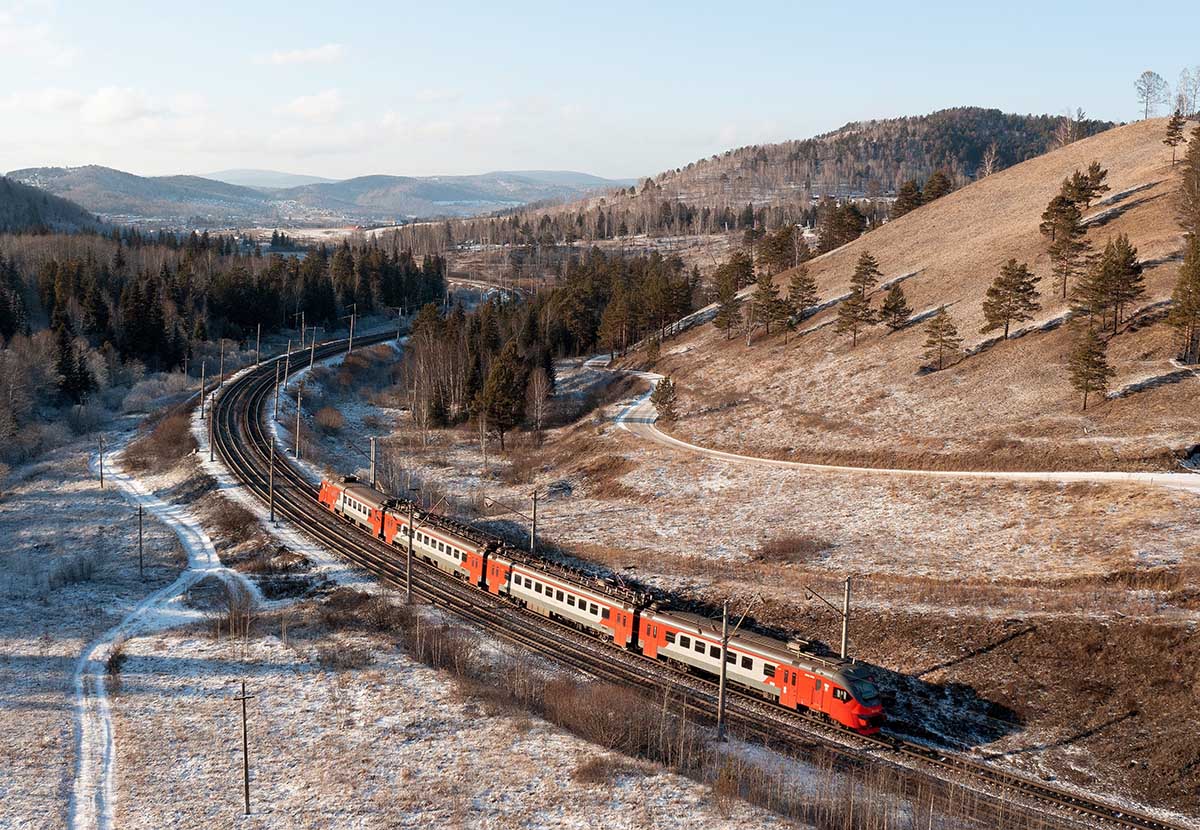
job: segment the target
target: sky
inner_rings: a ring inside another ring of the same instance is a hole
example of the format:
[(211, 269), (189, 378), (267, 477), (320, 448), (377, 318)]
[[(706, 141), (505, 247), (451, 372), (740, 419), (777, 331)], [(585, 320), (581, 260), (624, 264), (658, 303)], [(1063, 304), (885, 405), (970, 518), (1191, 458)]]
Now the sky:
[(1154, 69), (1174, 88), (1181, 69), (1200, 71), (1200, 3), (1134, 7), (1127, 2), (896, 3), (722, 2), (659, 0), (591, 2), (327, 2), (179, 3), (0, 1), (0, 172), (34, 166), (101, 164), (144, 175), (210, 172), (232, 168), (263, 168), (336, 178), (368, 174), (443, 175), (526, 169), (564, 169), (622, 178), (653, 174), (730, 148), (815, 135), (854, 120), (920, 114), (951, 106), (976, 105), (1023, 113), (1084, 109), (1090, 117), (1126, 122), (1140, 116), (1132, 84), (1144, 69)]

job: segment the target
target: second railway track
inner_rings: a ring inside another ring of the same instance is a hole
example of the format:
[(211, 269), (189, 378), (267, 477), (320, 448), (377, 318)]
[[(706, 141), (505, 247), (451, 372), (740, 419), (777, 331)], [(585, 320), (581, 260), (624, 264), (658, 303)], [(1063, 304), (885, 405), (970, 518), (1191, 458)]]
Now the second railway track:
[[(735, 693), (729, 699), (727, 717), (747, 735), (796, 752), (819, 745), (851, 764), (882, 763), (925, 777), (927, 786), (968, 787), (999, 826), (1001, 819), (1034, 810), (1065, 823), (1151, 830), (1184, 830), (1183, 826), (1092, 798), (956, 754), (888, 737), (868, 738), (830, 728), (816, 719), (785, 710), (749, 696)], [(564, 626), (548, 626), (545, 618), (520, 609), (453, 578), (417, 560), (412, 573), (413, 594), (486, 628), (504, 639), (598, 678), (667, 696), (694, 715), (708, 719), (715, 712), (716, 684), (698, 677), (680, 674), (632, 652), (623, 652)], [(234, 378), (215, 394), (211, 406), (213, 446), (234, 477), (264, 503), (269, 499), (269, 471), (273, 434), (264, 424), (266, 404), (274, 388), (274, 361), (268, 361)], [(315, 487), (279, 453), (275, 452), (275, 510), (319, 543), (396, 588), (405, 584), (405, 564), (394, 548), (343, 522), (317, 504)], [(323, 360), (347, 348), (344, 339), (319, 346), (314, 355)], [(390, 334), (356, 339), (362, 347), (392, 339)], [(297, 372), (305, 361), (295, 362)]]

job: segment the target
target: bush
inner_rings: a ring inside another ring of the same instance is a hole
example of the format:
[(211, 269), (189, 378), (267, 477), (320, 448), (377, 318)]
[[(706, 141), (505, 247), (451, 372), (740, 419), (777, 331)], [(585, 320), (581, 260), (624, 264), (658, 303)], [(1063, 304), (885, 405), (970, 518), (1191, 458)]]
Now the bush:
[(808, 562), (818, 559), (823, 552), (833, 547), (833, 543), (826, 539), (799, 534), (785, 534), (763, 542), (752, 555), (753, 559), (760, 562), (779, 564)]
[(98, 566), (99, 554), (90, 552), (77, 554), (66, 558), (57, 564), (48, 577), (48, 584), (51, 589), (56, 589), (72, 584), (91, 581), (95, 576)]
[(339, 432), (344, 426), (344, 418), (338, 410), (332, 407), (327, 406), (320, 409), (315, 416), (315, 421), (319, 429), (326, 434), (331, 434)]
[(172, 466), (185, 456), (195, 451), (197, 444), (191, 432), (190, 415), (185, 412), (175, 412), (162, 418), (148, 431), (129, 444), (123, 455), (125, 465), (135, 472), (160, 472)]
[(239, 540), (244, 539), (252, 535), (258, 529), (258, 521), (254, 514), (242, 506), (223, 497), (218, 497), (213, 516), (213, 520), (219, 531), (226, 535)]
[(331, 645), (318, 648), (317, 663), (324, 669), (330, 671), (340, 671), (366, 668), (375, 663), (375, 656), (369, 649), (339, 645)]

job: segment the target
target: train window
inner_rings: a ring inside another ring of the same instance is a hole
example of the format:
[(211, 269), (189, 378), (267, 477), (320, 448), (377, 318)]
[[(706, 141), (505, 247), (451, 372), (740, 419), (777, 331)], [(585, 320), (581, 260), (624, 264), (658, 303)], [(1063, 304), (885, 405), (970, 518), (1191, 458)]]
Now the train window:
[(599, 614), (599, 609), (597, 605), (591, 602), (590, 607), (590, 613), (595, 615)]
[(773, 677), (776, 672), (776, 667), (770, 664), (764, 663), (763, 668), (763, 675), (767, 677)]
[(605, 620), (609, 620), (611, 612), (609, 608), (606, 607), (602, 609), (601, 618)]
[(713, 658), (720, 658), (721, 649), (715, 645), (711, 645), (709, 649), (710, 656)]
[(679, 639), (679, 643), (680, 647), (685, 648), (691, 648), (691, 641), (689, 637), (680, 635)]
[(567, 594), (566, 601), (569, 606), (574, 607), (575, 605), (575, 599), (574, 595)]
[(698, 653), (703, 654), (705, 650), (705, 646), (704, 642), (700, 640), (696, 640), (694, 646), (694, 650)]
[(839, 700), (844, 701), (849, 701), (850, 697), (849, 693), (845, 690), (840, 688), (834, 688), (833, 693), (834, 697)]
[(822, 682), (820, 678), (814, 678), (815, 682), (815, 687), (814, 691), (819, 692), (821, 689)]
[(534, 588), (535, 592), (540, 593), (538, 594), (542, 593), (542, 587), (541, 583), (534, 582)]
[(555, 598), (558, 602), (562, 602), (564, 598), (564, 593), (560, 590), (556, 592)]
[(676, 640), (676, 636), (674, 632), (669, 631), (665, 633), (665, 639), (668, 644), (675, 644)]
[(752, 669), (753, 665), (753, 659), (747, 656), (742, 656), (741, 661), (741, 667), (744, 669)]
[(735, 664), (737, 659), (735, 654), (731, 651), (726, 650), (725, 655), (725, 662), (731, 664)]

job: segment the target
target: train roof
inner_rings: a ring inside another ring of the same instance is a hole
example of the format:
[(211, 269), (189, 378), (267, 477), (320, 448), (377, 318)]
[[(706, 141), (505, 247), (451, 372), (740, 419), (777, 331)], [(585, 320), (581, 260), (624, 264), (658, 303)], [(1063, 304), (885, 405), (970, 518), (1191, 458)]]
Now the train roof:
[(342, 483), (345, 492), (370, 507), (378, 509), (388, 505), (393, 501), (387, 495), (365, 484), (359, 482), (353, 477), (346, 477)]
[[(753, 650), (782, 664), (789, 665), (826, 676), (842, 673), (855, 677), (860, 676), (860, 669), (867, 668), (849, 659), (825, 657), (793, 647), (783, 641), (754, 631), (742, 630), (731, 636), (729, 644), (731, 649), (740, 647)], [(667, 623), (679, 623), (684, 628), (719, 641), (721, 637), (721, 622), (692, 612), (671, 610), (653, 612), (655, 619)]]

